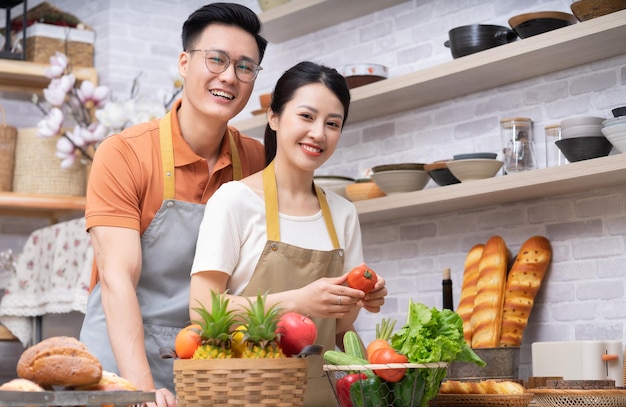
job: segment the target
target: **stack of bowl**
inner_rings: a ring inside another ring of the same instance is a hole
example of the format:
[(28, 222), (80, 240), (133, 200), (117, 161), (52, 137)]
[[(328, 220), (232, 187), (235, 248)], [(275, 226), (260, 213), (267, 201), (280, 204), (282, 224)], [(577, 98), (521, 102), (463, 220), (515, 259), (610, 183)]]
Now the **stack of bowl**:
[(437, 185), (443, 186), (460, 183), (461, 181), (456, 178), (451, 172), (448, 167), (448, 162), (452, 160), (446, 159), (448, 160), (439, 160), (425, 165), (424, 169)]
[(561, 135), (562, 139), (554, 142), (561, 151), (569, 162), (579, 161), (601, 157), (608, 155), (613, 147), (611, 143), (604, 135), (602, 131), (603, 125), (605, 118), (592, 116), (583, 116), (564, 119), (561, 123)]
[(602, 132), (603, 134), (608, 140), (618, 151), (622, 153), (626, 152), (626, 115), (624, 116), (619, 116), (605, 120), (603, 123)]
[(372, 179), (384, 193), (388, 195), (396, 193), (409, 192), (420, 190), (424, 188), (430, 179), (430, 177), (424, 169), (424, 163), (403, 163), (401, 164), (389, 164), (372, 167)]
[(497, 155), (496, 153), (484, 152), (474, 153), (458, 154), (453, 156), (454, 159), (447, 164), (448, 167), (453, 175), (462, 182), (463, 182), (494, 177), (501, 168), (504, 162), (496, 159)]

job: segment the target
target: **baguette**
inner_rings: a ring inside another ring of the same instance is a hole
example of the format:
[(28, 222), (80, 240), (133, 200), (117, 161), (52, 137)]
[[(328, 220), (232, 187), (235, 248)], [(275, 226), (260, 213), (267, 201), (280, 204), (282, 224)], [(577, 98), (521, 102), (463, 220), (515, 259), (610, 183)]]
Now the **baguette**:
[(446, 380), (441, 383), (439, 394), (525, 394), (525, 388), (520, 384), (510, 381), (506, 381), (484, 380), (479, 382), (463, 381)]
[(477, 289), (471, 321), (472, 329), (472, 348), (491, 348), (499, 346), (504, 298), (508, 259), (509, 252), (503, 239), (499, 236), (492, 236), (486, 243), (479, 264), (479, 278), (477, 284)]
[(521, 346), (523, 333), (526, 327), (536, 297), (552, 257), (552, 249), (549, 240), (542, 236), (532, 236), (521, 247), (509, 274), (506, 285), (503, 312), (502, 326), (500, 336), (500, 346), (506, 346), (517, 347)]
[(477, 283), (479, 275), (479, 264), (484, 248), (484, 244), (475, 244), (469, 251), (465, 259), (463, 279), (459, 304), (457, 308), (457, 313), (462, 318), (463, 324), (463, 333), (466, 343), (471, 347), (472, 335), (471, 316), (473, 312), (475, 299), (477, 290)]

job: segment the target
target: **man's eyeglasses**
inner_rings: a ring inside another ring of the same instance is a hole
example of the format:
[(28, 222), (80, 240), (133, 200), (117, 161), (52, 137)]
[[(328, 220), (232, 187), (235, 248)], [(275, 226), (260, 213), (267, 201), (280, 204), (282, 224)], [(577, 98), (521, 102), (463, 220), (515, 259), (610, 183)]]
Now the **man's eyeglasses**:
[[(199, 52), (205, 52), (205, 65), (210, 72), (217, 74), (224, 72), (230, 66), (231, 60), (229, 56), (225, 52), (214, 50), (193, 49), (187, 51), (188, 53)], [(244, 82), (251, 82), (255, 80), (259, 71), (263, 69), (261, 66), (249, 60), (240, 60), (238, 61), (232, 60), (235, 67), (235, 74), (238, 79)]]

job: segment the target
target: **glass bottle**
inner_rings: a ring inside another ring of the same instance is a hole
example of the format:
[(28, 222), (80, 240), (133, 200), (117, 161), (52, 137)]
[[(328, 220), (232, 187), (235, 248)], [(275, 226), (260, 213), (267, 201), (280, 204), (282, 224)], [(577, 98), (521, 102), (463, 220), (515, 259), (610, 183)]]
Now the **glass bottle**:
[(447, 268), (443, 270), (442, 290), (443, 300), (443, 309), (453, 310), (453, 297), (452, 290), (451, 269)]

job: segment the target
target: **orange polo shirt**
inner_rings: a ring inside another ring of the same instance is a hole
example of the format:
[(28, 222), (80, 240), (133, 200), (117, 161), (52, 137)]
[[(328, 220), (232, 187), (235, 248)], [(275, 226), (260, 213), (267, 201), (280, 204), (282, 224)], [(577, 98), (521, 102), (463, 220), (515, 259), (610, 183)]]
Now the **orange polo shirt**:
[[(91, 169), (86, 198), (86, 229), (96, 226), (111, 226), (135, 229), (143, 234), (162, 205), (164, 188), (160, 146), (159, 118), (129, 128), (104, 140), (97, 149)], [(181, 99), (173, 105), (171, 114), (175, 172), (175, 200), (205, 204), (220, 185), (233, 179), (233, 173), (229, 140), (228, 136), (223, 138), (220, 154), (210, 177), (206, 160), (193, 152), (182, 136), (177, 116), (174, 112), (181, 106)], [(239, 152), (244, 177), (261, 170), (265, 167), (265, 155), (262, 143), (249, 137), (242, 135), (235, 128), (230, 128)], [(92, 274), (92, 287), (95, 280), (96, 273)]]

